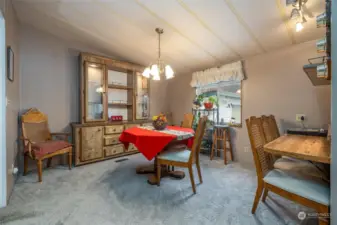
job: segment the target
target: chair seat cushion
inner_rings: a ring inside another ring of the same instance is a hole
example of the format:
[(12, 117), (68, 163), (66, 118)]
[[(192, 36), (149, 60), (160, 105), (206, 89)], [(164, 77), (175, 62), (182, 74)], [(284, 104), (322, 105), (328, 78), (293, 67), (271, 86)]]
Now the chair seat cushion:
[(330, 204), (330, 189), (328, 183), (318, 179), (310, 179), (307, 177), (300, 176), (296, 174), (291, 173), (277, 169), (273, 169), (264, 178), (265, 182), (272, 185), (289, 192), (300, 196), (316, 202), (324, 205), (329, 206)]
[(51, 140), (53, 141), (48, 141), (44, 142), (36, 143), (32, 145), (32, 149), (34, 152), (36, 157), (39, 158), (45, 156), (45, 155), (53, 153), (59, 150), (61, 150), (71, 146), (71, 144), (65, 141), (59, 140)]
[(166, 151), (159, 155), (158, 158), (159, 159), (167, 160), (171, 161), (182, 162), (188, 162), (191, 154), (191, 151), (187, 149), (183, 149), (185, 150), (176, 150)]
[(328, 178), (326, 174), (325, 174), (318, 168), (313, 164), (307, 161), (288, 157), (283, 157), (278, 159), (277, 159), (274, 164), (274, 168), (287, 171), (291, 171), (293, 173), (297, 173), (302, 175), (311, 176), (312, 176), (324, 179), (324, 180), (328, 180)]

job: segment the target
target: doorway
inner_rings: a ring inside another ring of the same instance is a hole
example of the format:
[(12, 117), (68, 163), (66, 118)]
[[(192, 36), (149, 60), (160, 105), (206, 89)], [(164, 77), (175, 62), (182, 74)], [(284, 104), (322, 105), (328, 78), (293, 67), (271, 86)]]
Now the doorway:
[(6, 161), (6, 104), (6, 76), (6, 51), (5, 28), (5, 20), (1, 11), (0, 12), (0, 208), (7, 206), (7, 179), (6, 166), (7, 168)]

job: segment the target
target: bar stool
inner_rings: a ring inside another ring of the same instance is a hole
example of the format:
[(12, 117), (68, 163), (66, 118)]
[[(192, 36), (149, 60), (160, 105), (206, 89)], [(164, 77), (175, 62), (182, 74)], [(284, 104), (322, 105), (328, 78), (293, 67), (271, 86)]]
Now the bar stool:
[[(217, 156), (220, 156), (220, 151), (223, 151), (224, 157), (224, 164), (227, 165), (227, 150), (229, 150), (232, 162), (233, 160), (233, 154), (231, 140), (230, 131), (228, 126), (219, 125), (215, 125), (214, 127), (213, 136), (213, 141), (211, 153), (210, 160), (213, 160), (215, 150), (217, 152)], [(228, 142), (228, 146), (227, 148), (227, 144)]]

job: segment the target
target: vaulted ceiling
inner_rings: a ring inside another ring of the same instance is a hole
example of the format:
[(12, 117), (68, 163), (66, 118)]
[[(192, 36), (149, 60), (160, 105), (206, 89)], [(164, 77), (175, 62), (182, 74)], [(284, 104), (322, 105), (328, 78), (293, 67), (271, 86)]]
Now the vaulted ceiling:
[(93, 47), (106, 54), (115, 56), (121, 59), (145, 65), (155, 60), (157, 56), (157, 35), (154, 30), (157, 26), (165, 29), (162, 38), (162, 56), (166, 63), (171, 64), (177, 73), (184, 73), (221, 65), (225, 63), (299, 43), (324, 37), (324, 29), (316, 29), (316, 16), (324, 11), (325, 3), (321, 0), (308, 0), (306, 6), (312, 15), (305, 15), (307, 20), (301, 32), (295, 32), (295, 21), (290, 20), (291, 6), (286, 7), (285, 0), (14, 0), (14, 6), (20, 21), (34, 26), (66, 40), (78, 42)]

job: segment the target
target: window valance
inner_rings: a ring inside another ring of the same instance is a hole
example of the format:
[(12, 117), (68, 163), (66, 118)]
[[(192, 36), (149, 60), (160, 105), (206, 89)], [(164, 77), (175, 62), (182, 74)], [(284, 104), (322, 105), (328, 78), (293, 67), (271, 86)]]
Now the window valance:
[(237, 62), (226, 64), (220, 67), (216, 67), (204, 70), (205, 71), (198, 71), (193, 73), (192, 76), (192, 80), (190, 84), (193, 87), (199, 87), (211, 84), (213, 84), (225, 81), (240, 81), (244, 79), (243, 65), (242, 61), (237, 61)]

